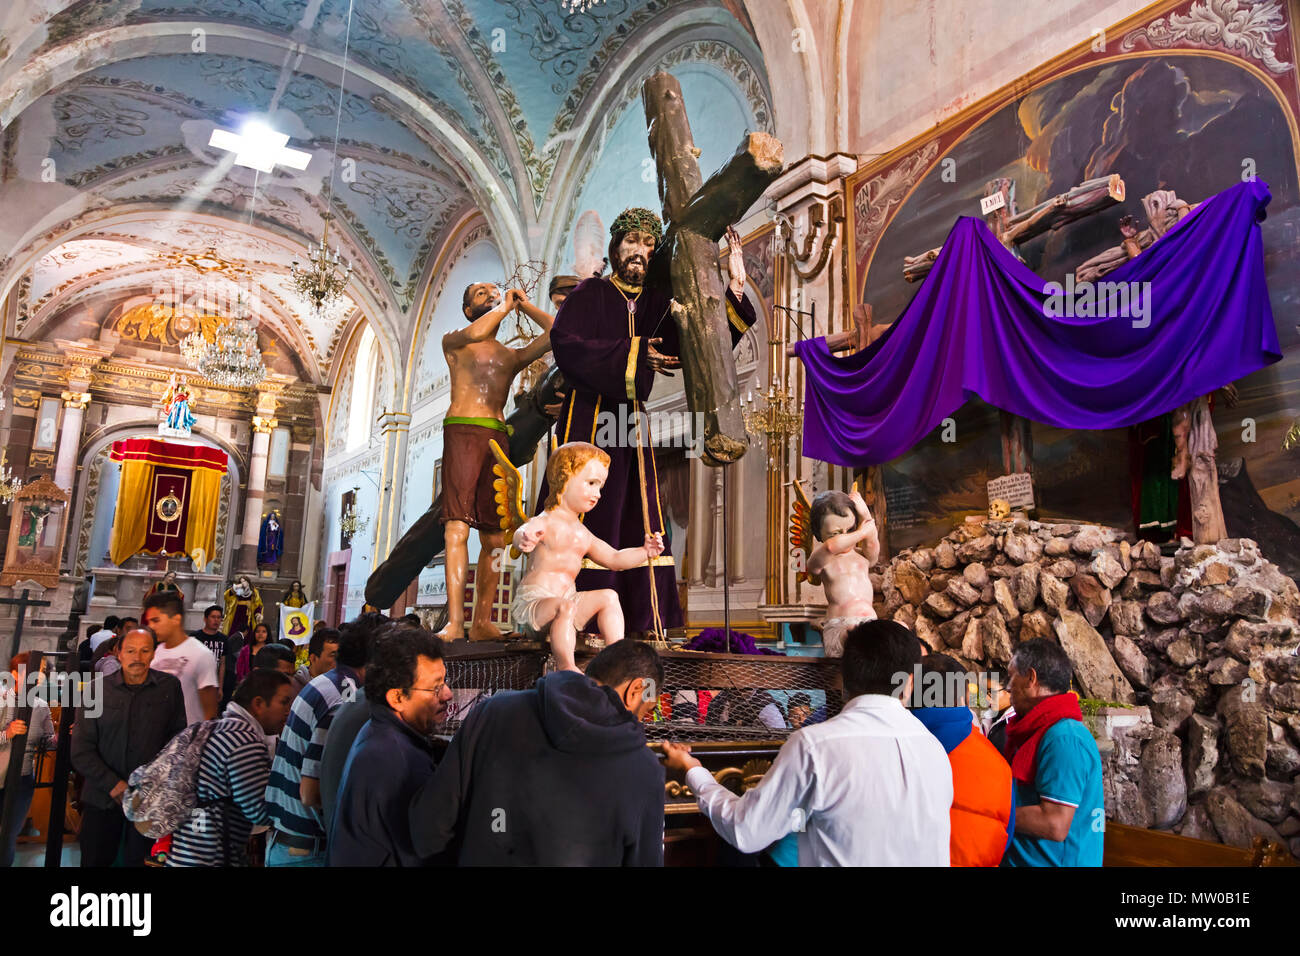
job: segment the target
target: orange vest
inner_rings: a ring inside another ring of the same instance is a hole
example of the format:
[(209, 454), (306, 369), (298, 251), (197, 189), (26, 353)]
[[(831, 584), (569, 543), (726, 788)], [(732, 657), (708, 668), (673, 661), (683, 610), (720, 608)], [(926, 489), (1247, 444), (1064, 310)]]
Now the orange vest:
[(954, 796), (951, 811), (951, 866), (998, 866), (1007, 845), (1012, 815), (1012, 775), (1008, 762), (978, 729), (973, 729), (969, 736), (948, 754), (952, 770)]

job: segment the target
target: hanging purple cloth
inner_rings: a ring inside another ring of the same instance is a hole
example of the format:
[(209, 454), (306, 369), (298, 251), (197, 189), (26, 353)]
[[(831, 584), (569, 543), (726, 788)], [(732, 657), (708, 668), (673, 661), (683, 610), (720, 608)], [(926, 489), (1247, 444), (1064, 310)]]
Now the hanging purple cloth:
[(848, 468), (884, 463), (904, 453), (973, 396), (1021, 417), (1063, 428), (1104, 429), (1147, 421), (1282, 358), (1266, 287), (1260, 226), (1271, 195), (1265, 182), (1243, 182), (1212, 197), (1135, 259), (1088, 287), (1045, 282), (1004, 248), (980, 219), (961, 217), (948, 236), (933, 268), (904, 312), (882, 337), (860, 352), (841, 359), (831, 355), (822, 337), (798, 343), (795, 350), (807, 370), (803, 454)]

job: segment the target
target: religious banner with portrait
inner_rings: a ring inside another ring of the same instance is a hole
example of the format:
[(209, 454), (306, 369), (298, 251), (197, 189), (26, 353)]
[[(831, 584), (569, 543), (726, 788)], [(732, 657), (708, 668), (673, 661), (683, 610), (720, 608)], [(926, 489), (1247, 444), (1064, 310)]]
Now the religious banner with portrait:
[(123, 465), (109, 551), (112, 563), (120, 565), (137, 553), (172, 555), (212, 554), (214, 550), (221, 478), (227, 468), (227, 454), (215, 448), (171, 443), (155, 439), (137, 438), (114, 442), (110, 457)]

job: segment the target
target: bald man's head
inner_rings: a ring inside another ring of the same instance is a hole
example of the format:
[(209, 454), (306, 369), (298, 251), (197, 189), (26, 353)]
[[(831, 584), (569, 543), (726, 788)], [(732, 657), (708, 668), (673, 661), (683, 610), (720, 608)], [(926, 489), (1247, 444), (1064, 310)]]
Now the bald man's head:
[(146, 628), (137, 627), (129, 630), (123, 635), (118, 651), (118, 656), (122, 669), (124, 682), (133, 685), (143, 683), (146, 678), (155, 653), (156, 639), (152, 631)]

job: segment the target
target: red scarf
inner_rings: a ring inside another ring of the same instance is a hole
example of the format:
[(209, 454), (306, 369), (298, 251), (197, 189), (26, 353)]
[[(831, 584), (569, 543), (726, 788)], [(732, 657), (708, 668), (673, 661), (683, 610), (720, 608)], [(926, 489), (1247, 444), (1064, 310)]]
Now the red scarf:
[(1028, 713), (1010, 718), (1007, 723), (1006, 740), (1007, 756), (1015, 779), (1027, 784), (1032, 784), (1036, 774), (1037, 749), (1044, 733), (1062, 719), (1072, 719), (1082, 721), (1082, 714), (1077, 697), (1072, 693), (1066, 692), (1047, 697), (1039, 701)]

